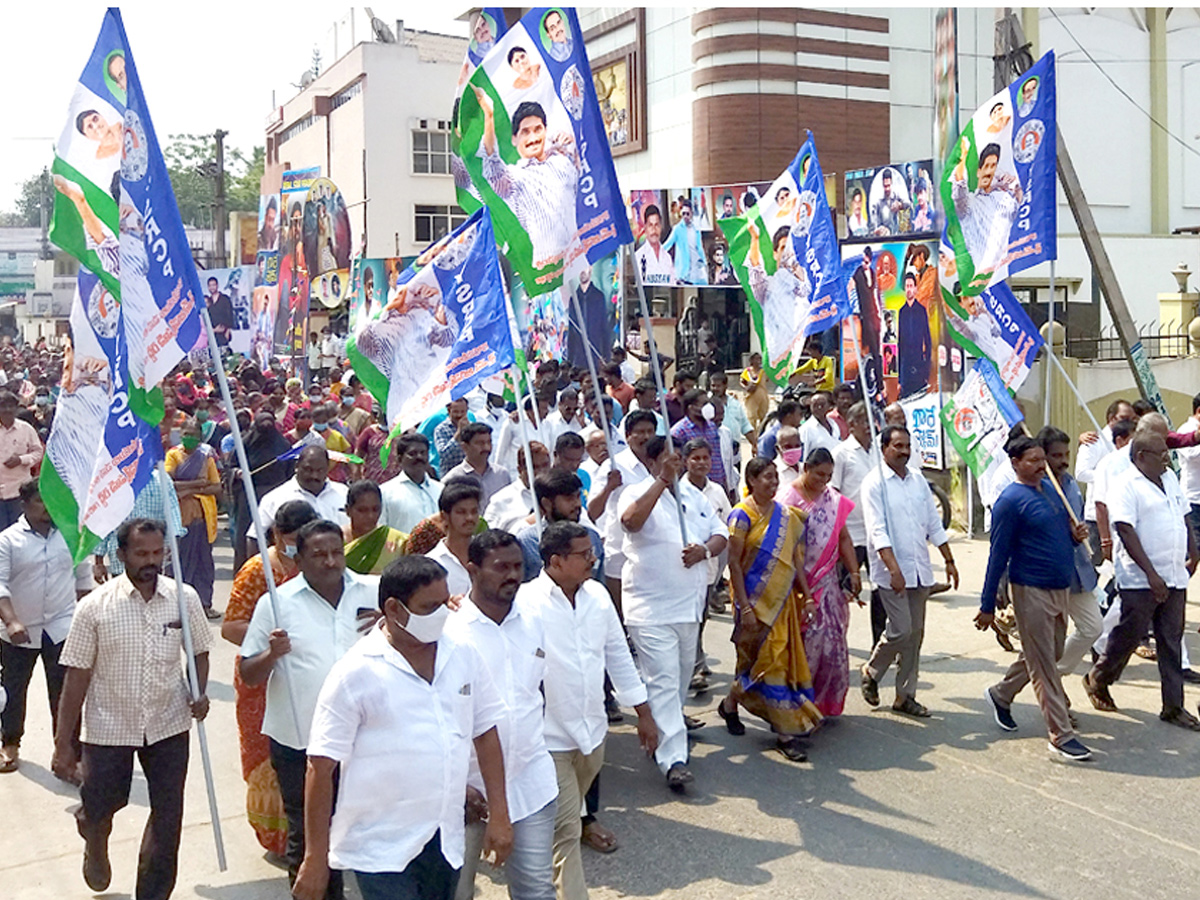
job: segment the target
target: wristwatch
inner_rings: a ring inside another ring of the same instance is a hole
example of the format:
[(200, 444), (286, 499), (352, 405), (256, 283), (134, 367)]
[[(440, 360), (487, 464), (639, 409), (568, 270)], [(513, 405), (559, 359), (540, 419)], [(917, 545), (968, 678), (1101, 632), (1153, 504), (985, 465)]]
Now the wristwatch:
[(704, 547), (705, 551), (705, 559), (711, 559), (713, 555), (712, 550), (705, 543)]

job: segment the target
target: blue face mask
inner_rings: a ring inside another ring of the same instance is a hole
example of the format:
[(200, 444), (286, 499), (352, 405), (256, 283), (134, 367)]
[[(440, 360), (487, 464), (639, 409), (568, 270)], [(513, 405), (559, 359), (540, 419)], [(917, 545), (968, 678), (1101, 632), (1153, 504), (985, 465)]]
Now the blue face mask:
[(327, 423), (314, 423), (312, 427), (315, 430), (319, 432), (324, 432), (329, 427)]

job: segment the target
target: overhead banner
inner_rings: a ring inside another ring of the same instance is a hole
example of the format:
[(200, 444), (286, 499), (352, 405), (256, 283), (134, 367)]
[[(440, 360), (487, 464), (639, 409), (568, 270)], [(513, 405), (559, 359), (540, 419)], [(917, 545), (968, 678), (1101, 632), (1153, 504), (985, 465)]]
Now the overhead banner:
[(1016, 273), (1057, 257), (1056, 134), (1055, 57), (1051, 50), (1005, 89), (995, 95), (975, 112), (952, 148), (943, 169), (939, 192), (946, 219), (942, 242), (947, 251), (939, 258), (939, 279), (944, 290), (952, 295), (975, 295)]
[(514, 364), (514, 351), (509, 329), (508, 309), (490, 216), (487, 208), (476, 211), (463, 225), (422, 252), (413, 264), (399, 276), (396, 293), (381, 311), (352, 335), (346, 350), (358, 377), (385, 409), (392, 428), (414, 426), (450, 401), (463, 396), (485, 379)]
[(868, 241), (891, 237), (917, 238), (936, 237), (938, 228), (935, 202), (932, 159), (847, 171), (844, 176), (844, 189), (846, 224), (846, 241)]
[(491, 212), (498, 241), (531, 296), (558, 288), (582, 263), (596, 261), (632, 241), (577, 17), (573, 8), (534, 8), (496, 42), (470, 77), (460, 99), (453, 142), (467, 172), (466, 184), (456, 178), (459, 205), (470, 212), (485, 204)]
[(998, 471), (1007, 458), (1004, 449), (1011, 429), (1024, 419), (1022, 413), (1003, 384), (996, 369), (989, 360), (980, 359), (964, 379), (961, 387), (942, 408), (941, 416), (948, 438), (978, 480), (981, 495), (989, 505), (996, 498), (995, 479)]
[(745, 216), (719, 220), (719, 224), (730, 245), (730, 261), (750, 301), (751, 317), (766, 351), (764, 359), (768, 373), (778, 380), (790, 356), (798, 354), (806, 337), (837, 325), (850, 311), (834, 223), (812, 134), (808, 131), (806, 140), (789, 166)]
[(64, 354), (61, 393), (40, 476), (41, 496), (77, 561), (130, 514), (135, 496), (151, 477), (163, 450), (156, 426), (164, 414), (160, 382), (197, 342), (202, 331), (199, 281), (118, 9), (108, 9), (90, 57), (74, 90), (67, 122), (57, 143), (53, 169), (56, 194), (50, 229), (50, 240), (82, 262), (71, 314), (71, 336)]

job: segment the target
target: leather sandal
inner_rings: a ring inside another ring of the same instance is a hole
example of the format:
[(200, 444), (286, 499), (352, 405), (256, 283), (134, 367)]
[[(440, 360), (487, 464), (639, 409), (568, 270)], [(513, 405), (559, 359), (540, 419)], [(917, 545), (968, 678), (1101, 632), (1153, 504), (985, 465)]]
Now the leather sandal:
[(740, 719), (736, 705), (731, 713), (726, 711), (725, 706), (725, 701), (723, 700), (718, 704), (717, 711), (719, 716), (724, 720), (727, 731), (732, 735), (737, 736), (743, 736), (746, 732), (745, 726)]

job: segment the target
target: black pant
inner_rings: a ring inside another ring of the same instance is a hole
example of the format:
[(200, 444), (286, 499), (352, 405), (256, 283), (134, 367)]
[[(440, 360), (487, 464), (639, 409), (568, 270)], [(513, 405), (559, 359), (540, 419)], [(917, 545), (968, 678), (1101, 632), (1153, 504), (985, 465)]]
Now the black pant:
[(1152, 626), (1156, 643), (1157, 661), (1161, 683), (1162, 708), (1165, 712), (1182, 708), (1184, 701), (1181, 656), (1181, 644), (1184, 622), (1186, 589), (1171, 589), (1164, 603), (1157, 603), (1150, 590), (1120, 588), (1121, 608), (1119, 621), (1110, 633), (1104, 652), (1091, 671), (1090, 680), (1099, 685), (1110, 685), (1119, 679), (1130, 657)]
[(76, 814), (80, 834), (108, 834), (113, 815), (128, 803), (135, 753), (147, 781), (150, 810), (139, 853), (135, 900), (167, 900), (175, 886), (183, 811), (184, 790), (189, 756), (189, 732), (182, 733), (141, 747), (82, 744), (84, 778), (80, 792), (82, 803)]
[(427, 843), (419, 854), (400, 872), (365, 873), (356, 871), (356, 877), (363, 900), (451, 900), (456, 891), (460, 870), (452, 868), (442, 855), (439, 830)]
[[(307, 760), (306, 751), (287, 747), (270, 738), (270, 758), (276, 772), (288, 825), (288, 830), (284, 856), (288, 864), (289, 883), (293, 883), (305, 853), (304, 832), (304, 794)], [(340, 870), (331, 870), (326, 896), (327, 900), (340, 900), (343, 896), (343, 876)], [(336, 796), (336, 773), (334, 787)]]
[(16, 523), (23, 511), (22, 503), (19, 497), (15, 497), (10, 499), (0, 499), (0, 530), (8, 527)]
[(41, 647), (16, 645), (0, 641), (0, 681), (8, 695), (7, 707), (0, 715), (0, 742), (5, 746), (19, 746), (24, 733), (27, 704), (27, 691), (37, 660), (41, 658), (46, 678), (53, 729), (57, 727), (57, 709), (66, 671), (58, 662), (63, 643), (54, 644), (43, 630)]

